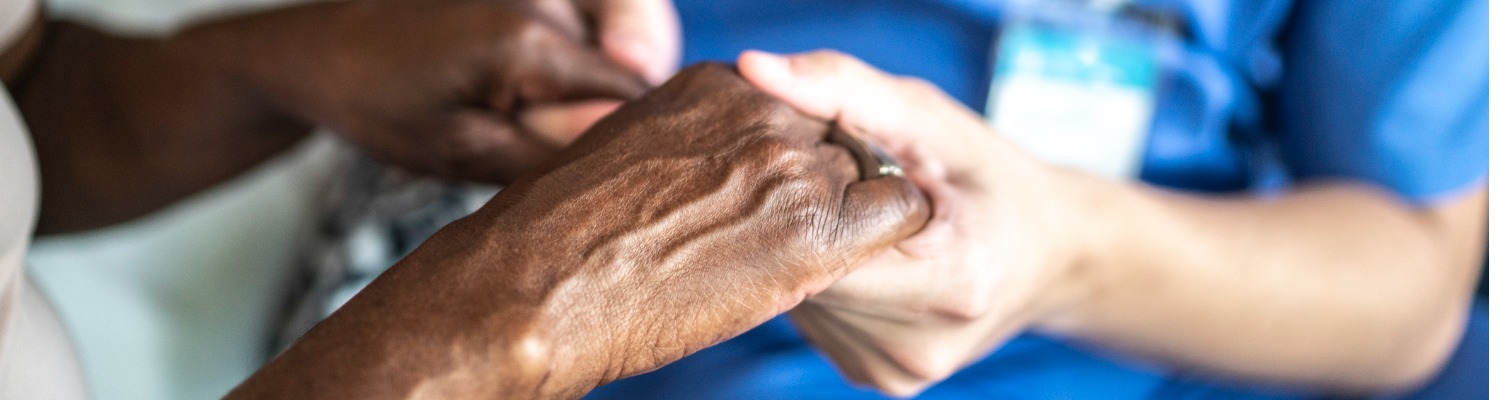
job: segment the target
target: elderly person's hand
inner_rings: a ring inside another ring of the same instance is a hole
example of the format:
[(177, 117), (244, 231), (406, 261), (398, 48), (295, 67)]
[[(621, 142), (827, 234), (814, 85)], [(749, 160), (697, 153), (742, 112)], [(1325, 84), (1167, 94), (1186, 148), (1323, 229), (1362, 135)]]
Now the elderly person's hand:
[[(601, 0), (576, 3), (564, 0), (368, 0), (301, 7), (206, 27), (243, 37), (244, 51), (257, 56), (247, 74), (252, 87), (260, 89), (271, 109), (332, 128), (381, 160), (418, 172), (453, 178), (505, 183), (513, 179), (565, 146), (577, 132), (560, 132), (555, 122), (521, 124), (522, 119), (547, 120), (538, 116), (522, 117), (537, 106), (592, 99), (631, 99), (648, 89), (643, 74), (660, 75), (675, 58), (673, 35), (646, 30), (640, 26), (660, 24), (671, 33), (675, 24), (668, 4), (638, 0)], [(596, 40), (617, 47), (614, 61), (593, 44)], [(595, 36), (587, 27), (600, 26), (602, 36)], [(634, 72), (615, 60), (630, 61)], [(543, 124), (541, 133), (531, 128)]]
[(863, 180), (848, 148), (829, 141), (829, 122), (805, 116), (751, 87), (727, 66), (707, 65), (687, 70), (661, 88), (609, 115), (547, 166), (511, 186), (476, 213), (445, 228), (317, 327), (230, 396), (272, 398), (363, 398), (406, 395), (531, 398), (578, 396), (597, 385), (648, 371), (746, 331), (823, 290), (868, 257), (917, 231), (928, 218), (927, 202), (915, 187), (897, 176)]
[[(583, 14), (587, 26), (592, 26), (591, 39), (609, 59), (642, 76), (651, 84), (660, 84), (676, 72), (681, 52), (681, 31), (675, 8), (670, 0), (571, 0)], [(518, 117), (523, 125), (547, 142), (560, 145), (571, 143), (589, 127), (621, 104), (619, 99), (592, 99), (555, 104), (537, 104), (522, 112)], [(551, 12), (562, 15), (557, 19), (577, 19), (567, 17), (574, 10), (565, 3), (552, 3)]]
[(674, 69), (680, 47), (675, 13), (667, 0), (366, 0), (309, 4), (206, 21), (164, 38), (129, 38), (66, 22), (37, 24), (26, 46), (0, 68), (28, 72), (5, 77), (33, 133), (45, 185), (39, 232), (77, 231), (118, 223), (159, 209), (182, 197), (224, 181), (297, 143), (316, 125), (326, 126), (382, 161), (417, 172), (448, 178), (506, 183), (553, 155), (621, 101), (637, 96)]

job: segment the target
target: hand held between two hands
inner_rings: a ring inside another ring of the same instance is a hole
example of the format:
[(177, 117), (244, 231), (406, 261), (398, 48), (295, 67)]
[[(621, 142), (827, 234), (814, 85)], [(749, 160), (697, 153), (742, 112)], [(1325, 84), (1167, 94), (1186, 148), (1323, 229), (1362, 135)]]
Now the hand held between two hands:
[(753, 52), (741, 57), (741, 67), (748, 79), (762, 89), (814, 117), (831, 118), (889, 151), (902, 163), (908, 177), (932, 200), (933, 218), (922, 231), (878, 255), (827, 290), (790, 313), (808, 340), (828, 354), (849, 379), (898, 395), (913, 395), (990, 352), (1070, 294), (1070, 289), (1057, 285), (1075, 261), (1070, 250), (1056, 245), (1081, 241), (1062, 232), (1060, 227), (1081, 225), (1062, 201), (1055, 172), (994, 134), (979, 117), (924, 80), (890, 76), (846, 55), (826, 51), (785, 57)]
[(521, 180), (464, 223), (488, 222), (501, 234), (525, 239), (531, 250), (552, 258), (553, 268), (525, 271), (524, 281), (547, 282), (546, 331), (559, 339), (553, 343), (556, 373), (588, 373), (600, 383), (648, 371), (743, 332), (787, 310), (828, 286), (859, 262), (919, 229), (929, 216), (924, 196), (903, 178), (887, 177), (862, 181), (848, 149), (828, 141), (829, 123), (806, 116), (756, 90), (725, 65), (692, 67), (657, 90), (602, 120), (539, 175)]
[(659, 367), (748, 330), (821, 291), (862, 261), (921, 228), (930, 215), (927, 201), (913, 185), (898, 176), (861, 180), (849, 148), (829, 142), (829, 121), (810, 118), (756, 90), (725, 65), (695, 66), (598, 123), (558, 156), (513, 184), (475, 213), (443, 228), (230, 394), (235, 398), (373, 398), (378, 397), (575, 398), (600, 385)]

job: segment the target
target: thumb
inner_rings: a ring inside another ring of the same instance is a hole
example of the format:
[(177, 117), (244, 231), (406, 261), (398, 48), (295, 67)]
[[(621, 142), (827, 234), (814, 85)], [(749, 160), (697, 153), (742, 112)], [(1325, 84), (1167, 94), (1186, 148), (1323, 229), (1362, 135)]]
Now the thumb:
[(670, 0), (579, 0), (578, 5), (596, 24), (601, 48), (608, 56), (644, 76), (655, 85), (665, 82), (677, 68), (681, 54), (681, 27), (674, 6)]
[(747, 51), (739, 58), (739, 69), (748, 81), (769, 94), (791, 105), (802, 112), (818, 118), (835, 120), (844, 125), (880, 132), (908, 132), (911, 108), (925, 106), (912, 101), (905, 79), (886, 74), (853, 57), (833, 51), (820, 51), (790, 56), (784, 56), (755, 51)]
[(909, 237), (922, 229), (931, 216), (930, 202), (922, 192), (908, 180), (895, 176), (883, 176), (878, 178), (853, 182), (846, 188), (840, 223), (847, 229), (837, 238), (836, 246), (848, 252), (848, 260), (856, 262), (862, 261), (890, 248), (900, 241)]
[(502, 82), (494, 87), (516, 87), (522, 100), (532, 102), (561, 102), (601, 98), (625, 100), (633, 99), (645, 93), (650, 88), (642, 77), (613, 61), (594, 49), (557, 34), (539, 42), (537, 48), (546, 50), (531, 52), (528, 62), (523, 62), (517, 76), (497, 78), (511, 80), (511, 82)]

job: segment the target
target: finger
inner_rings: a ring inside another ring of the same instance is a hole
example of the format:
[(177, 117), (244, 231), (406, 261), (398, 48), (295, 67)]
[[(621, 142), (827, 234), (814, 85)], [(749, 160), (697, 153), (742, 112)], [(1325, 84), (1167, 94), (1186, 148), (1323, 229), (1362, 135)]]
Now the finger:
[(853, 313), (867, 314), (873, 318), (884, 318), (902, 322), (924, 321), (933, 318), (923, 307), (931, 302), (931, 280), (926, 278), (935, 272), (933, 266), (925, 260), (911, 259), (895, 249), (887, 249), (873, 257), (823, 291), (808, 300), (812, 303)]
[(769, 94), (786, 102), (804, 113), (824, 119), (837, 120), (852, 127), (875, 128), (881, 131), (907, 131), (907, 116), (913, 104), (900, 79), (883, 73), (852, 57), (831, 51), (821, 51), (786, 57), (757, 51), (747, 51), (740, 56), (739, 70), (750, 82)]
[(819, 349), (832, 360), (845, 379), (859, 385), (873, 385), (872, 373), (866, 367), (869, 363), (865, 361), (868, 357), (867, 345), (861, 343), (847, 335), (828, 320), (832, 318), (826, 311), (815, 306), (804, 304), (790, 310), (787, 314), (804, 339), (815, 348)]
[(894, 345), (873, 332), (888, 334), (895, 332), (907, 333), (911, 332), (906, 326), (897, 326), (877, 321), (873, 323), (860, 318), (813, 306), (804, 305), (793, 309), (789, 314), (809, 342), (829, 356), (849, 380), (861, 386), (872, 387), (889, 395), (902, 398), (914, 396), (933, 383), (919, 378), (901, 366), (887, 350)]
[(668, 0), (589, 0), (578, 2), (584, 12), (594, 18), (598, 31), (600, 46), (609, 57), (646, 78), (651, 83), (660, 84), (669, 78), (677, 68), (681, 54), (681, 31), (679, 19), (673, 4)]
[[(496, 79), (510, 82), (497, 82), (496, 88), (519, 87), (522, 99), (532, 102), (561, 102), (591, 99), (611, 99), (628, 100), (636, 98), (649, 89), (649, 85), (638, 75), (583, 44), (568, 40), (554, 33), (544, 40), (538, 40), (538, 48), (547, 50), (531, 52), (528, 60), (523, 62), (519, 69), (519, 76), (497, 76)], [(506, 104), (509, 99), (506, 93), (496, 93), (499, 104)]]
[(546, 104), (529, 107), (521, 112), (518, 117), (522, 127), (535, 134), (536, 138), (558, 148), (568, 146), (596, 122), (619, 107), (622, 102), (614, 100), (591, 100), (587, 101), (562, 104)]
[(847, 149), (842, 146), (820, 142), (815, 148), (824, 171), (831, 171), (830, 182), (845, 186), (860, 179), (860, 171), (857, 162)]
[(534, 9), (536, 13), (547, 19), (561, 32), (569, 39), (580, 43), (590, 41), (587, 35), (588, 29), (584, 20), (585, 16), (580, 11), (573, 1), (567, 0), (532, 0)]
[(453, 138), (449, 140), (448, 149), (439, 152), (444, 159), (440, 160), (444, 165), (444, 174), (452, 178), (502, 184), (509, 183), (528, 172), (555, 154), (560, 147), (550, 144), (515, 126), (502, 116), (485, 110), (462, 110), (455, 115)]
[(931, 207), (925, 195), (909, 181), (899, 177), (888, 176), (851, 183), (846, 189), (840, 221), (845, 228), (839, 236), (837, 246), (848, 251), (849, 259), (862, 261), (870, 257), (921, 230), (931, 215)]

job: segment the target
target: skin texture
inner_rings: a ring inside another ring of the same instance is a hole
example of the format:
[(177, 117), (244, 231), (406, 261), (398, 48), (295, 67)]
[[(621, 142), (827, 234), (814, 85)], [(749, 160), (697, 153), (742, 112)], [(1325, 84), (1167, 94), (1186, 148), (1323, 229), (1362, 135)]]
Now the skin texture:
[(748, 330), (821, 291), (865, 259), (921, 228), (929, 216), (926, 199), (912, 184), (895, 176), (861, 181), (848, 148), (828, 142), (829, 122), (807, 117), (751, 87), (726, 65), (704, 65), (688, 69), (659, 89), (607, 116), (558, 158), (507, 189), (474, 214), (446, 227), (232, 393), (229, 398), (575, 398), (596, 386), (653, 369)]
[(978, 116), (926, 82), (890, 76), (844, 54), (818, 52), (788, 57), (751, 52), (741, 57), (740, 68), (755, 85), (812, 116), (831, 119), (890, 151), (932, 201), (933, 219), (920, 233), (902, 241), (791, 313), (809, 340), (829, 354), (849, 379), (901, 396), (916, 394), (993, 350), (1023, 329), (1033, 329), (1126, 357), (1147, 360), (1185, 373), (1291, 386), (1338, 395), (1355, 395), (1406, 389), (1420, 385), (1440, 369), (1459, 339), (1479, 272), (1487, 199), (1484, 189), (1428, 206), (1413, 206), (1376, 187), (1351, 181), (1303, 182), (1279, 197), (1195, 195), (1106, 180), (1039, 162), (989, 129)]
[[(568, 133), (523, 125), (535, 108), (586, 100), (634, 98), (648, 89), (641, 75), (609, 59), (595, 45), (589, 25), (631, 17), (606, 13), (603, 4), (647, 1), (630, 0), (578, 3), (556, 0), (506, 1), (462, 0), (412, 1), (370, 0), (307, 5), (207, 22), (164, 39), (123, 38), (67, 22), (48, 23), (39, 33), (38, 46), (7, 82), (33, 134), (45, 182), (39, 232), (52, 233), (97, 228), (139, 216), (243, 172), (298, 142), (316, 125), (326, 126), (377, 158), (410, 170), (450, 178), (506, 183), (553, 155), (588, 123), (572, 122)], [(553, 125), (599, 117), (600, 110), (577, 111), (564, 107), (551, 110)], [(647, 48), (675, 46), (666, 39)]]
[[(655, 85), (662, 83), (675, 73), (680, 62), (681, 50), (681, 34), (680, 23), (674, 6), (670, 0), (579, 0), (573, 2), (583, 14), (585, 25), (594, 27), (596, 42), (606, 56)], [(540, 104), (526, 109), (520, 116), (523, 125), (529, 127), (543, 139), (560, 147), (572, 142), (590, 126), (622, 103), (618, 100), (598, 99), (556, 104)]]

